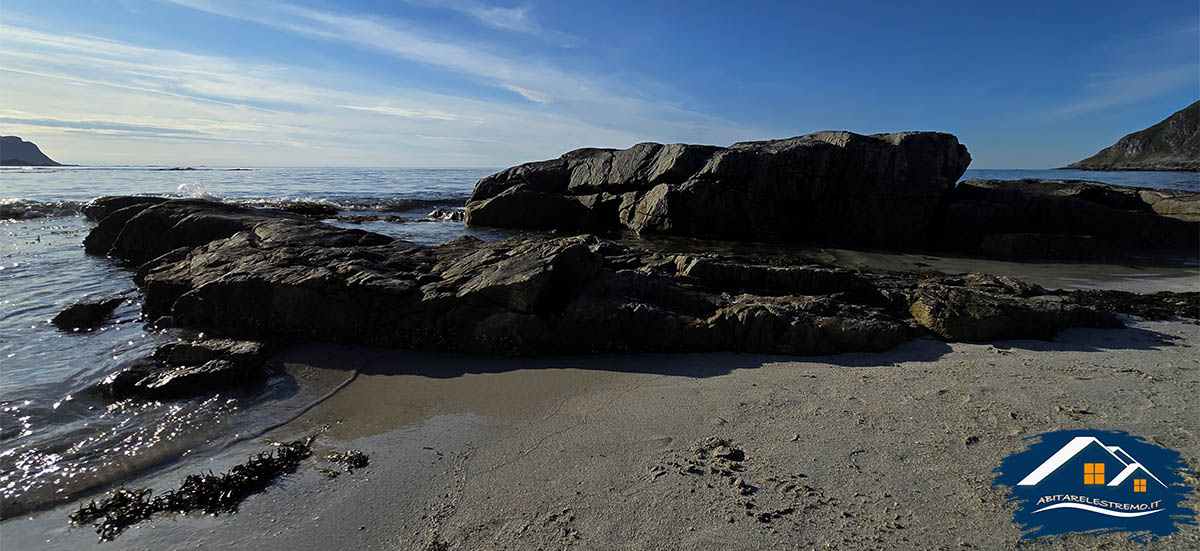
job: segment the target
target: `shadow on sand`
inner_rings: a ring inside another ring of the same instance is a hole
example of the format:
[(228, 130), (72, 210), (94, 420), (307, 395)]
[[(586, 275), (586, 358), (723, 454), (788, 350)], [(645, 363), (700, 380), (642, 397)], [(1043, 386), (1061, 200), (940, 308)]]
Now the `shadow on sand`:
[[(704, 378), (726, 375), (737, 369), (752, 369), (767, 364), (789, 362), (832, 367), (888, 367), (907, 362), (934, 363), (953, 350), (950, 344), (931, 338), (917, 338), (884, 352), (859, 352), (822, 356), (794, 356), (739, 353), (609, 354), (585, 356), (510, 357), (319, 344), (296, 345), (281, 353), (278, 359), (323, 369), (354, 370), (366, 375), (412, 375), (442, 379), (471, 374), (501, 373), (518, 370), (558, 369), (598, 370), (622, 373), (637, 373), (690, 378)], [(991, 346), (1001, 350), (1022, 350), (1034, 352), (1070, 351), (1091, 352), (1116, 349), (1155, 350), (1177, 345), (1175, 337), (1147, 329), (1132, 327), (1123, 329), (1074, 329), (1065, 331), (1053, 340), (1009, 340), (970, 344)]]

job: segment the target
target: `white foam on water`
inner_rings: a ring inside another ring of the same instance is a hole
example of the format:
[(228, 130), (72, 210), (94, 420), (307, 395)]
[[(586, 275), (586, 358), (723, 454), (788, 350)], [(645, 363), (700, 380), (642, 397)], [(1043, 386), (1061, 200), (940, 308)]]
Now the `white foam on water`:
[(181, 184), (177, 188), (175, 193), (181, 196), (189, 198), (213, 200), (220, 200), (220, 197), (209, 192), (204, 184), (199, 182), (190, 182)]

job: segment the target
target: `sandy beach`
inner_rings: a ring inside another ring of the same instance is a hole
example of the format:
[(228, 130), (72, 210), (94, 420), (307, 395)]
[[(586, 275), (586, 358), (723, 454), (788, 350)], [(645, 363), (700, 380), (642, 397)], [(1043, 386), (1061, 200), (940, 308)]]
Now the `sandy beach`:
[(556, 2), (532, 0), (123, 0), (3, 1), (4, 108), (0, 115), (0, 550), (472, 551), (477, 550), (1200, 550), (1200, 24), (1198, 2), (981, 3), (811, 2)]
[[(197, 468), (222, 468), (261, 448), (267, 439), (284, 440), (320, 431), (317, 452), (354, 448), (369, 453), (370, 467), (329, 480), (309, 464), (243, 504), (239, 513), (215, 518), (159, 517), (136, 526), (114, 541), (97, 545), (91, 529), (66, 527), (67, 506), (4, 524), (6, 549), (354, 548), (367, 549), (907, 549), (1012, 548), (1019, 538), (1004, 491), (991, 488), (992, 472), (1004, 457), (1025, 448), (1022, 439), (1051, 430), (1082, 428), (1128, 431), (1180, 452), (1190, 466), (1200, 465), (1200, 441), (1194, 429), (1200, 406), (1194, 398), (1200, 379), (1200, 325), (1132, 320), (1125, 330), (1068, 330), (1052, 341), (1005, 341), (988, 344), (949, 344), (922, 338), (887, 352), (804, 358), (732, 354), (498, 358), (314, 345), (291, 348), (279, 357), (293, 376), (351, 379), (345, 387), (286, 425), (262, 437), (247, 439), (198, 464), (188, 460), (134, 483), (163, 488)], [(1043, 546), (1047, 549), (1143, 548), (1123, 535), (1071, 535)], [(1200, 529), (1190, 526), (1148, 548), (1191, 549), (1200, 543)], [(730, 451), (727, 472), (688, 472), (699, 456)]]

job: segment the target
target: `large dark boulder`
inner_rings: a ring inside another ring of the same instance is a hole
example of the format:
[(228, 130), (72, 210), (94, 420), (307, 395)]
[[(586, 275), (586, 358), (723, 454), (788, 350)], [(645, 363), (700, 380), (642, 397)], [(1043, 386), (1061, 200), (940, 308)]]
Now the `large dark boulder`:
[[(196, 199), (167, 199), (152, 197), (103, 197), (92, 201), (83, 210), (86, 217), (99, 222), (84, 240), (85, 250), (91, 254), (113, 256), (138, 265), (175, 250), (188, 250), (201, 245), (247, 231), (268, 220), (287, 220), (291, 231), (302, 231), (320, 224), (279, 210), (265, 209), (251, 210), (241, 206)], [(344, 244), (355, 244), (364, 239), (371, 242), (388, 242), (391, 238), (359, 230), (334, 230), (321, 233), (327, 240)], [(322, 229), (331, 229), (321, 223)]]
[(943, 339), (957, 341), (981, 341), (1016, 338), (1049, 338), (1070, 327), (1123, 327), (1122, 323), (1109, 314), (1079, 305), (1062, 296), (1037, 296), (1024, 299), (1018, 297), (932, 283), (924, 283), (908, 294), (910, 314), (917, 322)]
[(51, 323), (60, 329), (66, 331), (90, 330), (98, 326), (126, 299), (119, 297), (114, 297), (95, 301), (77, 301), (69, 306), (52, 318)]
[(1004, 257), (1092, 258), (1113, 255), (1120, 249), (1198, 249), (1200, 241), (1200, 193), (1177, 190), (1156, 190), (1074, 180), (965, 180), (955, 188), (935, 233), (942, 248), (966, 252), (979, 252)]
[[(338, 229), (293, 215), (190, 200), (125, 205), (105, 217), (92, 235), (118, 236), (106, 250), (121, 260), (142, 259), (135, 275), (145, 294), (144, 314), (163, 323), (221, 330), (222, 334), (497, 353), (532, 354), (649, 351), (737, 351), (807, 354), (884, 350), (925, 332), (947, 339), (1046, 338), (1066, 327), (1106, 327), (1120, 325), (1114, 316), (1014, 280), (978, 275), (926, 279), (720, 256), (658, 253), (608, 242), (589, 235), (556, 238), (526, 237), (488, 243), (467, 236), (432, 248), (365, 232)], [(130, 371), (114, 388), (149, 396), (165, 396), (257, 373), (237, 367), (257, 365), (235, 344), (220, 347), (179, 344), (160, 352), (151, 364)], [(125, 237), (150, 235), (162, 231), (147, 243), (129, 247)], [(207, 228), (239, 228), (227, 237)]]
[(627, 229), (642, 234), (664, 234), (722, 238), (911, 247), (925, 245), (930, 224), (939, 206), (971, 161), (966, 149), (950, 134), (923, 132), (870, 135), (828, 131), (788, 139), (738, 143), (729, 147), (644, 143), (625, 150), (585, 149), (572, 151), (555, 160), (520, 165), (480, 180), (466, 206), (468, 224), (516, 228), (551, 228), (575, 230)]
[(114, 398), (138, 397), (153, 399), (174, 399), (208, 395), (215, 392), (236, 390), (264, 379), (266, 375), (264, 365), (267, 349), (262, 342), (228, 339), (210, 339), (194, 341), (181, 341), (161, 346), (151, 358), (131, 362), (109, 377), (103, 384)]

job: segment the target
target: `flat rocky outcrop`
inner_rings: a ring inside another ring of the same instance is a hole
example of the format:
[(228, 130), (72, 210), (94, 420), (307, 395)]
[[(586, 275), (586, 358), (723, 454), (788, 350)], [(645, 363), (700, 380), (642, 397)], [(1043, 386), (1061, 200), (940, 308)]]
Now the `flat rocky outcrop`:
[(591, 230), (626, 229), (642, 234), (684, 235), (697, 237), (912, 247), (925, 245), (931, 220), (943, 200), (971, 161), (966, 149), (953, 135), (929, 132), (912, 132), (866, 136), (847, 132), (825, 131), (789, 139), (738, 143), (729, 147), (644, 143), (625, 150), (580, 148), (553, 160), (520, 165), (480, 180), (466, 206), (467, 224), (513, 228)]
[(965, 180), (954, 189), (946, 210), (937, 222), (935, 247), (1007, 258), (1093, 258), (1116, 255), (1125, 249), (1200, 249), (1200, 193), (1177, 190), (1155, 190), (1075, 180)]
[[(159, 324), (219, 329), (221, 334), (510, 354), (660, 351), (744, 351), (803, 355), (885, 350), (922, 333), (950, 340), (986, 340), (1000, 338), (1047, 338), (1068, 327), (1120, 327), (1114, 314), (1009, 278), (978, 275), (918, 279), (809, 265), (778, 265), (747, 258), (659, 253), (619, 245), (588, 235), (555, 238), (529, 237), (489, 243), (465, 237), (431, 248), (368, 232), (335, 228), (294, 215), (194, 200), (140, 201), (107, 197), (92, 204), (88, 214), (101, 221), (88, 237), (88, 251), (128, 261), (145, 295), (144, 313)], [(216, 358), (171, 350), (163, 362), (180, 355), (191, 365), (205, 365)]]
[(1064, 168), (1090, 170), (1117, 170), (1138, 171), (1142, 170), (1165, 171), (1200, 171), (1200, 100), (1148, 128), (1129, 134), (1091, 157), (1069, 165)]

